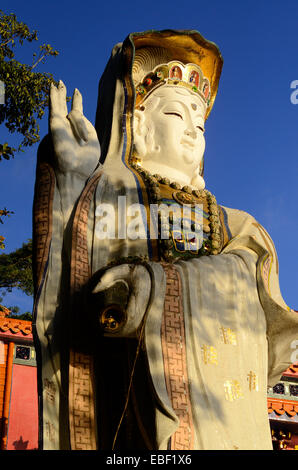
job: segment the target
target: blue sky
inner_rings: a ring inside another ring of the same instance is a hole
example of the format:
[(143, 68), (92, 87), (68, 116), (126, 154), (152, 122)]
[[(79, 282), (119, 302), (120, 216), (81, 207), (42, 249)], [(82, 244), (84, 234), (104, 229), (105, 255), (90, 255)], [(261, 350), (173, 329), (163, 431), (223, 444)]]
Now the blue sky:
[[(222, 0), (187, 2), (170, 0), (144, 2), (128, 1), (96, 2), (88, 0), (81, 2), (52, 1), (44, 3), (33, 1), (1, 1), (1, 7), (6, 13), (13, 12), (31, 28), (38, 30), (40, 43), (49, 43), (61, 52), (57, 58), (51, 58), (37, 70), (51, 72), (56, 79), (63, 79), (70, 96), (76, 86), (83, 94), (85, 116), (94, 123), (98, 83), (113, 46), (124, 40), (129, 33), (151, 29), (196, 29), (204, 36), (218, 45), (224, 58), (224, 66), (215, 105), (206, 125), (205, 177), (207, 188), (215, 194), (220, 204), (249, 212), (268, 230), (275, 244), (279, 258), (281, 291), (286, 302), (293, 308), (298, 309), (298, 249), (297, 244), (298, 222), (298, 106), (291, 103), (291, 82), (298, 79), (298, 3), (294, 0), (254, 0), (250, 1)], [(37, 145), (12, 160), (0, 162), (1, 180), (1, 205), (15, 212), (0, 228), (6, 239), (6, 252), (13, 251), (32, 235), (32, 205)], [(23, 311), (31, 308), (31, 299), (17, 292), (6, 297), (5, 303), (20, 306)], [(41, 122), (41, 136), (47, 134), (47, 116)], [(31, 49), (19, 56), (31, 61)], [(6, 133), (2, 126), (0, 130), (1, 140)]]

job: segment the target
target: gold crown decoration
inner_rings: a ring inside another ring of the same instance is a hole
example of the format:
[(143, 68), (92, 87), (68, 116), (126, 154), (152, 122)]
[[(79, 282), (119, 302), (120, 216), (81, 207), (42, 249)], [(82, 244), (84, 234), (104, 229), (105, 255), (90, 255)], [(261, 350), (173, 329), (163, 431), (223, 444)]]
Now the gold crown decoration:
[[(211, 93), (209, 106), (207, 107), (205, 119), (209, 117), (214, 104), (218, 89), (218, 86), (223, 64), (223, 59), (219, 49), (216, 44), (204, 38), (198, 31), (190, 30), (167, 30), (159, 31), (151, 30), (138, 33), (131, 33), (125, 41), (124, 48), (126, 52), (127, 64), (134, 88), (143, 82), (144, 77), (162, 64), (167, 64), (172, 61), (184, 64), (194, 64), (199, 67), (203, 74), (203, 76), (209, 80)], [(138, 103), (141, 98), (137, 95)]]
[(173, 60), (165, 64), (161, 64), (155, 67), (151, 73), (150, 71), (136, 87), (136, 107), (140, 106), (143, 101), (154, 91), (158, 88), (164, 85), (178, 86), (182, 86), (199, 95), (205, 103), (207, 108), (210, 106), (211, 90), (209, 79), (204, 76), (202, 70), (198, 65), (192, 63), (184, 64), (182, 62)]

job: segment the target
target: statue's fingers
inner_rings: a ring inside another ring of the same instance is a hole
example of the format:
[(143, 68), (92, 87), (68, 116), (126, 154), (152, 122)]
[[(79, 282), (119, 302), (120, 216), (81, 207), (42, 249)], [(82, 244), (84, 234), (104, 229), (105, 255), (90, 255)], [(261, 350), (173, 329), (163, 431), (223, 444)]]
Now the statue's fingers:
[(76, 88), (74, 91), (72, 101), (72, 110), (76, 110), (82, 113), (83, 115), (83, 101), (82, 96), (78, 89)]
[(92, 123), (84, 116), (84, 120), (88, 133), (88, 143), (91, 145), (98, 147), (100, 147), (100, 145), (97, 132)]
[(100, 280), (95, 287), (92, 292), (97, 293), (107, 289), (112, 286), (118, 281), (122, 281), (124, 283), (128, 286), (127, 282), (130, 276), (131, 270), (131, 266), (127, 264), (123, 264), (109, 269), (104, 273)]
[(151, 285), (149, 272), (147, 270), (144, 266), (139, 265), (134, 268), (131, 281), (132, 289), (131, 293), (127, 307), (127, 312), (129, 317), (132, 322), (134, 318), (142, 318), (146, 310), (147, 305), (150, 297)]
[(67, 105), (66, 100), (66, 94), (67, 92), (65, 84), (60, 79), (58, 86), (58, 95), (60, 111), (64, 118), (65, 117), (66, 117), (68, 113)]
[(132, 279), (136, 282), (142, 282), (142, 278), (143, 279), (147, 277), (150, 278), (150, 276), (148, 270), (142, 265), (135, 265), (132, 271)]
[(50, 90), (50, 116), (57, 114), (59, 114), (59, 103), (58, 90), (54, 83), (51, 83)]
[(89, 135), (96, 136), (97, 138), (97, 133), (92, 123), (84, 116), (84, 121), (88, 130)]
[(86, 123), (84, 117), (81, 112), (75, 109), (72, 109), (70, 113), (69, 113), (67, 117), (69, 120), (71, 124), (73, 131), (75, 135), (78, 140), (83, 140), (84, 142), (88, 142), (88, 131)]
[(146, 291), (147, 286), (151, 285), (149, 273), (145, 267), (141, 265), (138, 265), (134, 267), (132, 274), (132, 281), (131, 283), (133, 287), (134, 292), (139, 296), (143, 291)]

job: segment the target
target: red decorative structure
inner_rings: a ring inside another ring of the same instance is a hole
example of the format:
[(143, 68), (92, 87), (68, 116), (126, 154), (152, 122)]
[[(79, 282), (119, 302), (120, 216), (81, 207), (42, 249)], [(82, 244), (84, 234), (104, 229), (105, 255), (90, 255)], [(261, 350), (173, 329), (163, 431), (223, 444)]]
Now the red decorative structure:
[(1, 450), (34, 450), (38, 448), (38, 412), (37, 389), (37, 379), (35, 350), (33, 344), (32, 329), (32, 325), (30, 321), (8, 318), (9, 310), (1, 307), (0, 316), (0, 444)]
[(267, 397), (269, 419), (272, 432), (273, 445), (275, 450), (298, 450), (298, 362), (291, 365), (284, 373), (278, 384), (268, 390), (268, 399)]

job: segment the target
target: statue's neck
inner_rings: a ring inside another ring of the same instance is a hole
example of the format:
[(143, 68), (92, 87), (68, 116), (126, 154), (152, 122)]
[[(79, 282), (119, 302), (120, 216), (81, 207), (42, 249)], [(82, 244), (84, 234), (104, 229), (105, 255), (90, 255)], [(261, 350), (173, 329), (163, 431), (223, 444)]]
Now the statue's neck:
[(175, 181), (183, 186), (191, 184), (191, 177), (174, 168), (168, 166), (164, 164), (155, 162), (146, 161), (142, 162), (141, 166), (152, 174), (152, 175), (157, 174), (163, 177), (167, 178), (171, 181)]
[(180, 183), (181, 187), (186, 186), (191, 186), (195, 189), (204, 189), (205, 185), (203, 178), (199, 175), (192, 175), (190, 176), (184, 173), (180, 170), (173, 168), (161, 163), (155, 162), (146, 161), (141, 164), (142, 167), (153, 175), (157, 174), (162, 177), (166, 178), (173, 182)]

